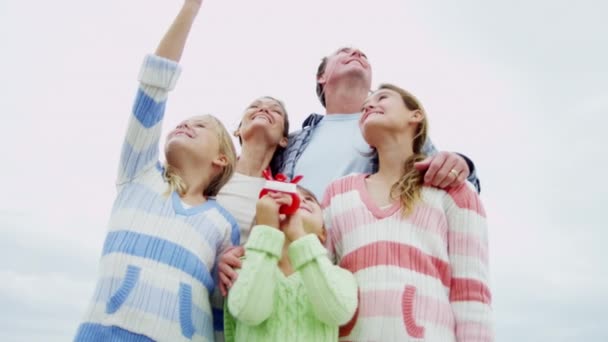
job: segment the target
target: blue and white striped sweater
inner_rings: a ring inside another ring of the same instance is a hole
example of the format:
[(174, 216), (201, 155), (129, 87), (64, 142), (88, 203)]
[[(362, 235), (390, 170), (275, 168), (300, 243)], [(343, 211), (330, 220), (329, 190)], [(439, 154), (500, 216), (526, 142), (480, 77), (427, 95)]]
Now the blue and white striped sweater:
[(79, 341), (123, 340), (128, 341), (213, 341), (213, 315), (208, 296), (214, 288), (213, 268), (220, 253), (228, 247), (239, 243), (239, 230), (235, 219), (212, 198), (203, 204), (187, 209), (183, 207), (177, 193), (165, 195), (168, 186), (162, 175), (162, 168), (158, 162), (162, 120), (168, 91), (174, 87), (180, 71), (177, 63), (155, 56), (147, 56), (139, 76), (141, 85), (138, 91), (122, 152), (117, 183), (118, 194), (113, 207), (100, 264), (100, 277), (91, 303), (75, 339)]

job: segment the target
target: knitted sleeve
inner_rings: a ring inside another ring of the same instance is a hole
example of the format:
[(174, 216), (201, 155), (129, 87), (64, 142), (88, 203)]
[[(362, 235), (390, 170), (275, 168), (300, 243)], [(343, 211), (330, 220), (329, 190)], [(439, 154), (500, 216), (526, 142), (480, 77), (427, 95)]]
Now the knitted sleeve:
[(288, 250), (291, 263), (295, 270), (299, 272), (307, 292), (315, 314), (319, 320), (330, 326), (339, 326), (348, 322), (354, 314), (358, 304), (357, 295), (357, 283), (352, 273), (332, 264), (327, 256), (327, 252), (316, 235), (310, 234), (291, 243)]
[(456, 326), (457, 341), (494, 341), (494, 336), (492, 324), (491, 301), (491, 295), (489, 287), (488, 246), (486, 217), (485, 212), (479, 197), (470, 184), (466, 184), (458, 188), (450, 189), (444, 203), (448, 221), (448, 250), (452, 276), (450, 287), (450, 302), (454, 313)]
[(240, 229), (238, 223), (232, 214), (222, 207), (220, 206), (220, 212), (226, 221), (226, 226), (224, 230), (224, 235), (220, 244), (216, 252), (216, 256), (217, 260), (228, 250), (235, 246), (240, 246)]
[(117, 181), (117, 185), (127, 183), (157, 165), (159, 154), (159, 142), (161, 134), (161, 127), (168, 92), (174, 87), (180, 73), (179, 65), (173, 61), (153, 55), (147, 55), (144, 61), (139, 76), (140, 84), (132, 110), (125, 139), (122, 148)]
[(227, 302), (229, 312), (239, 321), (245, 324), (254, 326), (262, 323), (272, 314), (274, 307), (274, 298), (277, 278), (276, 273), (278, 269), (277, 264), (282, 252), (284, 240), (284, 234), (275, 228), (260, 225), (253, 228), (248, 241), (245, 245), (245, 256), (237, 280), (229, 291)]
[[(212, 273), (214, 284), (219, 284), (219, 271), (218, 267), (219, 261), (222, 255), (235, 246), (239, 246), (240, 240), (240, 232), (238, 224), (232, 215), (222, 207), (218, 205), (217, 208), (224, 218), (226, 226), (223, 228), (224, 234), (223, 238), (220, 240), (216, 249), (216, 261), (213, 266)], [(216, 341), (221, 339), (220, 338), (222, 331), (226, 329), (226, 322), (224, 321), (225, 301), (218, 288), (216, 288), (210, 296), (211, 302), (211, 306), (214, 318), (214, 328), (216, 335)]]
[(422, 148), (422, 153), (426, 155), (427, 156), (432, 156), (438, 153), (438, 151), (431, 140), (430, 137), (427, 137)]
[(327, 234), (327, 238), (325, 244), (327, 250), (327, 254), (330, 261), (334, 264), (338, 264), (340, 257), (337, 248), (338, 248), (339, 240), (336, 233), (336, 229), (333, 227), (332, 216), (332, 210), (331, 206), (334, 194), (335, 194), (334, 189), (337, 185), (339, 181), (334, 181), (325, 190), (321, 204), (323, 210), (324, 224)]
[[(236, 322), (233, 316), (229, 313), (227, 302), (223, 307), (223, 312), (224, 332), (223, 330), (224, 336), (224, 342), (234, 342), (236, 335)], [(217, 336), (216, 339), (217, 341)]]

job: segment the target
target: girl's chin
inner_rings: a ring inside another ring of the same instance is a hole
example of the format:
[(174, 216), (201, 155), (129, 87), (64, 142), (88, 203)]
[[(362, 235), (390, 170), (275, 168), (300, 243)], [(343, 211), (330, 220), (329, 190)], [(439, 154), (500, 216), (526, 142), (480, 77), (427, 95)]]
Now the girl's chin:
[(199, 154), (203, 152), (200, 146), (197, 147), (192, 141), (188, 141), (183, 139), (172, 139), (166, 142), (165, 149), (166, 154), (171, 154), (175, 153), (180, 154)]

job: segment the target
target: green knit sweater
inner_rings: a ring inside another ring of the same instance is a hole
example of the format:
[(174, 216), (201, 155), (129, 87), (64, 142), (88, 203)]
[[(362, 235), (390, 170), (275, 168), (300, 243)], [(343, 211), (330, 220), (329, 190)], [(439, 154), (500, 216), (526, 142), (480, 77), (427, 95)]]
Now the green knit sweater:
[(354, 314), (357, 306), (357, 287), (355, 278), (350, 272), (332, 264), (327, 256), (327, 252), (315, 235), (310, 234), (291, 243), (287, 252), (295, 272), (286, 278), (278, 266), (284, 243), (284, 234), (275, 228), (264, 226), (257, 226), (252, 229), (249, 239), (245, 246), (246, 252), (238, 279), (230, 290), (224, 311), (225, 321), (225, 342), (240, 341), (253, 342), (257, 341), (320, 342), (338, 340), (338, 328), (349, 321)]

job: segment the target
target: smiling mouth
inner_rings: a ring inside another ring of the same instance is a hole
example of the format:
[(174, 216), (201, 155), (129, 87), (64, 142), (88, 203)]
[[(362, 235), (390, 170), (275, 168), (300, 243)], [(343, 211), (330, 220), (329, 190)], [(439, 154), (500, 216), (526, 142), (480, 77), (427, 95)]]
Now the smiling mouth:
[(375, 111), (371, 112), (365, 113), (362, 121), (364, 122), (365, 121), (371, 116), (374, 115), (383, 115), (383, 113), (378, 111)]
[(272, 123), (272, 122), (271, 118), (267, 115), (263, 114), (256, 114), (252, 116), (252, 120), (259, 119), (257, 118), (263, 119), (270, 123)]
[(356, 59), (351, 59), (346, 62), (345, 64), (349, 64), (353, 62), (355, 62), (359, 64), (363, 67), (365, 67), (364, 63), (360, 60), (355, 58)]
[(178, 131), (173, 134), (174, 137), (180, 135), (184, 135), (190, 138), (192, 138), (192, 135), (184, 131)]

